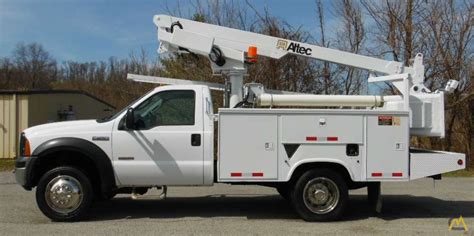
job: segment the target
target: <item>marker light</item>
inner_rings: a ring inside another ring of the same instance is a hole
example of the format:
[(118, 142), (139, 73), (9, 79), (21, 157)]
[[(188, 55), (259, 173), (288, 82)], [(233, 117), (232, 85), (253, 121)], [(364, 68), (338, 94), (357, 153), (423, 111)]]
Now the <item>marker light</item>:
[(249, 46), (248, 48), (247, 55), (247, 62), (250, 63), (256, 63), (257, 61), (258, 54), (257, 53), (257, 47), (253, 46)]

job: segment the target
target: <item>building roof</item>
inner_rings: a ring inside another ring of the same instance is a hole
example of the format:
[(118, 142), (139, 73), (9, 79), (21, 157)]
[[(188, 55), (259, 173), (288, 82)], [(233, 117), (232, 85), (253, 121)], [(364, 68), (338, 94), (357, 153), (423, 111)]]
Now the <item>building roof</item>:
[(0, 95), (9, 95), (18, 94), (22, 95), (41, 94), (81, 94), (89, 97), (110, 107), (114, 109), (116, 109), (116, 107), (105, 101), (82, 90), (64, 89), (56, 89), (52, 90), (48, 89), (40, 89), (38, 90), (0, 90)]

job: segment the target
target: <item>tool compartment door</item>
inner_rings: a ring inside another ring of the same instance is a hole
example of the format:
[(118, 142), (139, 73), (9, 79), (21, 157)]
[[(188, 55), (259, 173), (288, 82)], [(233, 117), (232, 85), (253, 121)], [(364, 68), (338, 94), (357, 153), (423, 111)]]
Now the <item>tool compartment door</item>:
[(407, 179), (409, 176), (409, 153), (409, 123), (408, 114), (385, 114), (381, 115), (367, 115), (367, 172), (367, 180)]
[(232, 181), (258, 181), (264, 179), (277, 179), (278, 168), (277, 167), (277, 134), (277, 116), (273, 114), (248, 114), (226, 113), (220, 113), (219, 118), (219, 168), (218, 176), (219, 180)]

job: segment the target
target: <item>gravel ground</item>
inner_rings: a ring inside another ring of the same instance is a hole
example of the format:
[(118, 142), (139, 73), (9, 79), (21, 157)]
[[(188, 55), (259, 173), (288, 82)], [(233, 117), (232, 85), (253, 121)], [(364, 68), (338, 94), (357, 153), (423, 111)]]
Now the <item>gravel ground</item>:
[(467, 235), (474, 235), (474, 178), (446, 178), (433, 184), (432, 179), (425, 179), (404, 183), (384, 183), (382, 189), (384, 195), (383, 212), (376, 217), (369, 211), (364, 189), (351, 191), (350, 206), (343, 221), (326, 223), (308, 223), (300, 220), (290, 207), (289, 203), (282, 198), (271, 188), (252, 186), (234, 186), (219, 184), (212, 187), (176, 187), (168, 189), (168, 198), (162, 201), (149, 199), (131, 200), (128, 195), (120, 195), (109, 201), (99, 203), (94, 206), (87, 221), (74, 223), (53, 223), (40, 212), (35, 203), (34, 191), (25, 191), (15, 183), (13, 175), (8, 172), (0, 172), (0, 235), (85, 235), (111, 235), (122, 234), (147, 235), (168, 234), (183, 235), (196, 234), (200, 235), (219, 234), (236, 235), (240, 234), (253, 235), (338, 234), (342, 235), (365, 234), (404, 234), (442, 235), (449, 234), (462, 234), (462, 231), (448, 231), (448, 222), (451, 217), (463, 216), (469, 228)]

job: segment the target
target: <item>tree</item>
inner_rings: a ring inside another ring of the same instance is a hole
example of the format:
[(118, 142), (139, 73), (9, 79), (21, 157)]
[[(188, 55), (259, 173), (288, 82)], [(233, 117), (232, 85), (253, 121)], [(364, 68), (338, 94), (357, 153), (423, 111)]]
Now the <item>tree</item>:
[(56, 62), (44, 49), (40, 44), (34, 43), (26, 44), (18, 43), (12, 55), (12, 60), (17, 70), (14, 76), (18, 78), (17, 85), (20, 89), (49, 88), (49, 84), (55, 80), (57, 75)]
[(472, 82), (473, 72), (473, 62), (472, 31), (474, 7), (470, 1), (426, 1), (416, 0), (394, 1), (375, 1), (363, 0), (362, 4), (371, 20), (372, 24), (370, 35), (375, 41), (369, 50), (373, 55), (390, 56), (397, 61), (403, 61), (406, 66), (410, 64), (415, 52), (420, 52), (424, 54), (425, 70), (425, 83), (432, 91), (444, 86), (448, 79), (459, 79), (460, 85), (457, 91), (446, 98), (446, 136), (444, 140), (429, 138), (416, 138), (412, 140), (416, 146), (465, 152), (472, 161), (474, 140), (473, 129), (473, 86)]

